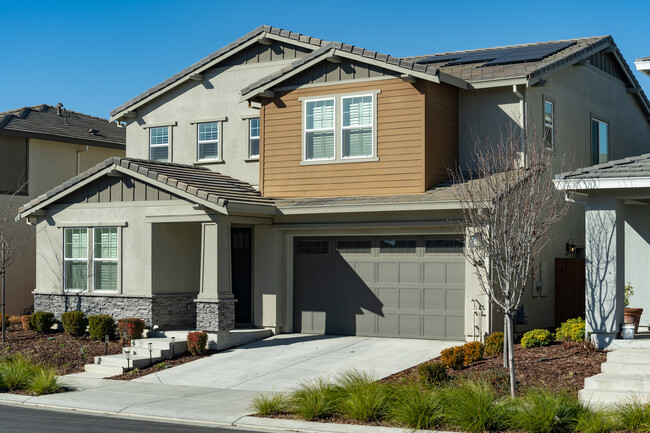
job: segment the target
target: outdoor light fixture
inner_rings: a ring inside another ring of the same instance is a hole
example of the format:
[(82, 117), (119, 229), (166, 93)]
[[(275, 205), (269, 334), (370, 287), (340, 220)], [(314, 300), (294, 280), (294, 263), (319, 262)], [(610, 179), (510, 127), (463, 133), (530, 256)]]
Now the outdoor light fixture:
[(175, 353), (175, 338), (173, 335), (171, 338), (171, 345), (172, 353), (171, 357), (173, 360)]
[(148, 344), (148, 348), (150, 355), (150, 363), (153, 364), (152, 357), (152, 342), (149, 342)]
[(571, 257), (575, 257), (576, 253), (576, 246), (573, 242), (575, 241), (572, 238), (568, 240), (566, 244), (566, 253)]
[(480, 247), (482, 244), (482, 234), (479, 232), (476, 233), (470, 236), (470, 246), (474, 248)]
[(104, 339), (105, 341), (105, 355), (108, 355), (108, 350), (109, 336), (110, 335), (106, 334)]
[(130, 370), (130, 365), (131, 353), (129, 348), (125, 348), (124, 351), (125, 356), (127, 361), (127, 371)]

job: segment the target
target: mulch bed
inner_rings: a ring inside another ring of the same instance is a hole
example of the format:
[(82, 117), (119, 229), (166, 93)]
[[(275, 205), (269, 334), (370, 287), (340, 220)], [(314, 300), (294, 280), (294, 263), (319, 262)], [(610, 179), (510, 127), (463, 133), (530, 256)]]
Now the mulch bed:
[[(54, 331), (43, 334), (32, 330), (27, 331), (23, 330), (21, 325), (13, 325), (6, 329), (6, 343), (0, 343), (0, 356), (5, 356), (20, 353), (36, 362), (54, 367), (58, 375), (70, 374), (84, 371), (84, 365), (93, 362), (93, 356), (105, 355), (105, 342), (91, 340), (89, 336), (79, 337), (73, 337), (62, 331)], [(108, 354), (122, 353), (122, 346), (119, 341), (111, 341), (108, 345)], [(85, 354), (83, 359), (80, 350), (83, 346)]]
[[(600, 366), (606, 359), (606, 351), (587, 349), (581, 344), (569, 344), (555, 343), (549, 346), (524, 349), (517, 343), (514, 348), (517, 387), (525, 390), (530, 387), (539, 386), (555, 390), (566, 390), (572, 393), (576, 393), (584, 387), (584, 379), (594, 375), (600, 373)], [(509, 369), (503, 367), (503, 356), (499, 355), (484, 359), (458, 371), (447, 369), (449, 376), (464, 376), (475, 377), (480, 374), (493, 373), (500, 377), (505, 378)], [(417, 366), (389, 376), (381, 381), (394, 384), (409, 380), (417, 380)], [(426, 362), (441, 361), (439, 357)]]
[(134, 369), (125, 373), (107, 378), (107, 379), (120, 380), (124, 380), (126, 381), (134, 379), (166, 369), (200, 359), (207, 356), (217, 353), (217, 350), (208, 350), (202, 355), (196, 355), (185, 354), (177, 356), (170, 360), (166, 360), (149, 367), (141, 369)]

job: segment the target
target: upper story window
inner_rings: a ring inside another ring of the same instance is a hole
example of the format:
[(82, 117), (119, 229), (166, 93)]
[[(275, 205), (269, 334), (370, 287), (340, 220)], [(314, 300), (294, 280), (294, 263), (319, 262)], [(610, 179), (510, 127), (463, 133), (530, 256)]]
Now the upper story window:
[(219, 130), (220, 122), (206, 122), (197, 124), (198, 148), (198, 160), (220, 160), (220, 147)]
[(161, 127), (153, 127), (149, 129), (149, 133), (150, 137), (149, 141), (150, 147), (150, 160), (156, 161), (169, 162), (170, 148), (170, 126), (163, 126)]
[(608, 123), (604, 121), (594, 118), (591, 119), (592, 152), (593, 164), (601, 164), (609, 161), (609, 148)]
[(260, 130), (260, 118), (251, 118), (249, 121), (249, 158), (259, 158), (259, 152)]
[(304, 98), (303, 103), (303, 163), (349, 162), (363, 160), (376, 160), (376, 96), (379, 91), (375, 91), (365, 94), (351, 94), (336, 95), (320, 98)]
[(544, 137), (545, 146), (549, 149), (554, 149), (554, 103), (548, 100), (544, 100)]

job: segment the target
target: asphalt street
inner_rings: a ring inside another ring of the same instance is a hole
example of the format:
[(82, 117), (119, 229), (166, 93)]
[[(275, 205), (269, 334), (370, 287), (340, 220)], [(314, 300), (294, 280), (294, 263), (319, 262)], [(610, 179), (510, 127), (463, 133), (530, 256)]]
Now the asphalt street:
[(242, 433), (243, 429), (236, 429), (217, 427), (204, 427), (185, 424), (178, 424), (160, 423), (155, 421), (139, 420), (126, 417), (91, 415), (77, 413), (73, 411), (56, 411), (21, 407), (17, 406), (0, 404), (0, 432), (41, 432), (56, 433), (60, 432), (71, 433), (107, 432), (168, 433), (176, 432), (199, 433), (208, 432), (215, 433)]

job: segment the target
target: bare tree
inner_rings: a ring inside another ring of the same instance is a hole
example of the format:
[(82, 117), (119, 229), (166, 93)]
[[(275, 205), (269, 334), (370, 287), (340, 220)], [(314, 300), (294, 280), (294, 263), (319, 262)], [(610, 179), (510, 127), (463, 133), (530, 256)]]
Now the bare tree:
[(455, 195), (461, 204), (464, 222), (470, 241), (464, 251), (465, 258), (474, 266), (480, 286), (494, 307), (504, 314), (504, 361), (508, 360), (511, 396), (515, 397), (515, 369), (513, 349), (514, 335), (514, 318), (530, 275), (534, 257), (538, 255), (548, 242), (548, 233), (551, 226), (565, 217), (571, 204), (565, 200), (563, 193), (555, 189), (552, 180), (552, 165), (553, 153), (546, 148), (544, 137), (537, 137), (534, 131), (528, 138), (509, 127), (496, 143), (486, 139), (476, 138), (470, 163), (471, 171), (457, 170), (451, 173), (455, 186)]

